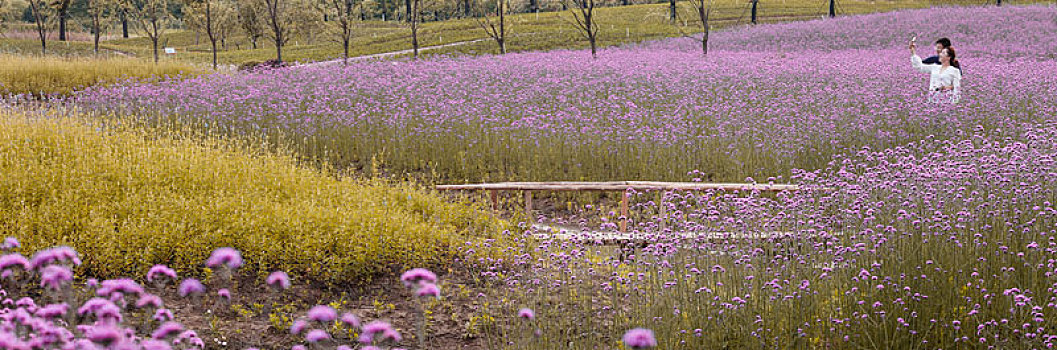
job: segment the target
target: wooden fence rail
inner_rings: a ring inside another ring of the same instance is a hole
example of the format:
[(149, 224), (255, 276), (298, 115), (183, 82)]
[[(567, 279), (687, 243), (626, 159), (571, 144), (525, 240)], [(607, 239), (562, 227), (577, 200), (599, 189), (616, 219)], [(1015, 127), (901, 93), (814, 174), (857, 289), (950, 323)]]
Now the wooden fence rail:
[[(525, 209), (528, 219), (533, 222), (532, 205), (532, 191), (615, 191), (642, 190), (698, 191), (714, 190), (719, 191), (759, 191), (763, 192), (796, 191), (801, 190), (801, 186), (785, 184), (759, 184), (725, 183), (673, 182), (629, 181), (618, 181), (614, 182), (508, 182), (454, 185), (436, 185), (436, 189), (441, 191), (460, 190), (488, 190), (493, 211), (498, 209), (498, 191), (523, 191), (525, 198)], [(621, 199), (621, 213), (623, 218), (620, 223), (620, 232), (627, 232), (628, 205), (629, 194), (625, 193)]]

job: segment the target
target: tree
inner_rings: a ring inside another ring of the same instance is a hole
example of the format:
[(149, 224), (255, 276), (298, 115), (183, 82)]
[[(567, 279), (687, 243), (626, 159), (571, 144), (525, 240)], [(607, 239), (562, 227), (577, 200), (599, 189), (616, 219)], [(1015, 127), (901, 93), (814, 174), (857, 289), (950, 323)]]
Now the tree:
[(481, 18), (476, 19), (477, 23), (486, 31), (486, 33), (496, 41), (500, 54), (506, 54), (506, 27), (505, 14), (508, 2), (505, 0), (496, 0), (495, 16), (498, 19), (494, 22), (487, 14)]
[(252, 0), (237, 0), (235, 3), (239, 25), (250, 41), (253, 49), (257, 49), (259, 40), (264, 34), (264, 27), (262, 21), (263, 16), (259, 10), (259, 2)]
[(59, 32), (59, 41), (67, 41), (67, 21), (69, 14), (69, 10), (72, 0), (55, 0), (52, 4), (58, 16)]
[(110, 3), (106, 0), (85, 0), (86, 8), (89, 17), (91, 30), (93, 35), (93, 52), (98, 55), (100, 39), (104, 28), (104, 19), (112, 7)]
[(28, 0), (29, 4), (39, 39), (41, 43), (42, 55), (46, 55), (48, 33), (50, 29), (50, 24), (52, 20), (51, 11), (50, 7), (46, 4), (45, 0)]
[[(702, 54), (707, 56), (708, 48), (708, 42), (710, 31), (709, 18), (714, 4), (714, 0), (689, 0), (693, 8), (697, 15), (702, 27), (702, 36), (699, 40), (702, 45)], [(685, 33), (683, 33), (684, 36), (691, 37)]]
[(134, 14), (140, 23), (139, 28), (143, 34), (149, 38), (152, 44), (154, 62), (159, 63), (159, 41), (161, 37), (166, 29), (170, 16), (168, 8), (168, 0), (138, 0), (133, 5)]
[(331, 23), (334, 28), (343, 47), (343, 65), (348, 66), (349, 50), (354, 27), (354, 22), (356, 18), (354, 14), (356, 8), (361, 5), (355, 0), (325, 0), (327, 5), (325, 8), (325, 13), (330, 15), (332, 19)]
[(409, 12), (410, 26), (412, 37), (412, 44), (413, 58), (417, 59), (419, 55), (419, 49), (418, 32), (421, 21), (422, 13), (422, 0), (409, 0), (411, 4), (411, 11)]
[[(589, 41), (592, 57), (597, 57), (597, 40), (599, 29), (593, 12), (596, 6), (596, 0), (562, 0), (563, 6), (568, 7), (573, 16), (573, 25), (585, 39)], [(573, 6), (568, 6), (567, 2), (572, 2)]]
[(269, 35), (275, 44), (276, 52), (276, 61), (281, 64), (282, 62), (282, 47), (289, 41), (291, 25), (290, 16), (290, 0), (264, 0), (265, 13), (268, 24), (270, 30)]
[(671, 23), (673, 24), (677, 23), (677, 7), (676, 0), (669, 0), (669, 17)]
[(189, 5), (190, 13), (186, 14), (188, 18), (193, 20), (192, 22), (197, 24), (206, 34), (211, 44), (212, 60), (213, 69), (216, 70), (218, 66), (217, 44), (220, 39), (220, 25), (223, 24), (220, 16), (223, 12), (223, 5), (219, 3), (224, 0), (193, 0)]

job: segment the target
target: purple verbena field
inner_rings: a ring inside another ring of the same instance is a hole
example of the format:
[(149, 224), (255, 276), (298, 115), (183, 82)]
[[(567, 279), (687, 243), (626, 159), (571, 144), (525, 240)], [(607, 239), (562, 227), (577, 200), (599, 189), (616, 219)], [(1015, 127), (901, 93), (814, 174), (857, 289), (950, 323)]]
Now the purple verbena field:
[[(78, 96), (89, 109), (119, 111), (157, 120), (178, 121), (229, 134), (262, 134), (283, 140), (304, 156), (324, 159), (334, 166), (366, 168), (373, 157), (395, 173), (437, 174), (446, 181), (512, 180), (683, 180), (688, 171), (701, 169), (710, 180), (727, 181), (790, 175), (792, 169), (818, 169), (834, 155), (867, 146), (880, 150), (928, 137), (955, 138), (978, 126), (1013, 136), (1024, 126), (1041, 123), (1055, 115), (1057, 78), (1057, 8), (1038, 7), (940, 8), (736, 29), (713, 34), (710, 55), (702, 57), (694, 41), (677, 39), (607, 50), (595, 61), (584, 51), (560, 51), (413, 61), (356, 63), (345, 69), (305, 68), (236, 75), (215, 75), (159, 84), (139, 84), (92, 90)], [(964, 102), (955, 106), (929, 104), (924, 97), (929, 77), (911, 69), (906, 43), (914, 34), (920, 38), (922, 54), (930, 54), (932, 38), (950, 36), (965, 67)]]
[[(616, 214), (590, 206), (579, 217), (606, 217), (600, 228), (587, 219), (554, 219), (555, 224), (580, 226), (571, 239), (549, 239), (537, 226), (526, 229), (500, 259), (475, 252), (492, 250), (493, 241), (466, 244), (473, 271), (494, 287), (481, 291), (473, 320), (491, 349), (1047, 349), (1057, 345), (1057, 12), (1054, 6), (939, 8), (737, 29), (715, 33), (709, 55), (702, 58), (694, 41), (677, 39), (606, 50), (594, 61), (582, 50), (410, 61), (357, 63), (343, 70), (300, 68), (93, 89), (76, 96), (81, 108), (98, 113), (136, 115), (151, 123), (183, 125), (238, 137), (266, 136), (290, 145), (302, 155), (338, 166), (364, 167), (379, 159), (390, 172), (433, 173), (447, 181), (506, 180), (759, 180), (800, 184), (804, 190), (769, 194), (750, 191), (635, 193), (631, 234), (644, 242), (619, 254), (596, 244), (598, 230), (614, 230)], [(964, 66), (963, 94), (959, 104), (929, 103), (924, 93), (928, 77), (911, 69), (905, 41), (916, 35), (922, 44), (949, 35)], [(440, 290), (410, 283), (420, 298), (440, 296)], [(308, 332), (314, 347), (328, 333)], [(408, 280), (435, 275), (417, 271), (404, 276)], [(308, 315), (334, 321), (326, 309)]]

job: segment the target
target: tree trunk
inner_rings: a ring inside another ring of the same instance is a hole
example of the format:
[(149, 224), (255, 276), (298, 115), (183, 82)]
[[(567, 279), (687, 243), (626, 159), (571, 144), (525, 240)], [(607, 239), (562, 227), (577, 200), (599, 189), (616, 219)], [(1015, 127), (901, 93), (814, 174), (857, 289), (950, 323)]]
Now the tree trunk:
[(699, 14), (702, 24), (703, 31), (702, 44), (702, 50), (703, 56), (707, 56), (709, 33), (710, 29), (708, 24), (709, 20), (708, 14), (705, 10), (703, 2), (700, 7), (698, 7)]
[(61, 9), (59, 16), (59, 41), (67, 41), (67, 12), (69, 12), (65, 9)]
[(122, 28), (122, 34), (123, 38), (129, 38), (128, 22), (126, 13), (123, 9), (120, 16), (120, 17)]
[(670, 0), (669, 3), (669, 12), (670, 22), (674, 24), (675, 22), (676, 24), (677, 16), (677, 11), (676, 0)]
[(406, 14), (407, 18), (406, 18), (409, 23), (412, 22), (412, 1), (415, 1), (413, 0), (405, 0)]
[(751, 23), (753, 24), (757, 24), (757, 10), (758, 0), (753, 0), (752, 2), (751, 15)]
[(343, 41), (343, 47), (344, 51), (343, 56), (343, 64), (346, 68), (348, 65), (349, 51), (350, 41), (347, 37)]
[(159, 63), (158, 39), (158, 38), (156, 34), (152, 39), (154, 63), (157, 64)]
[(538, 12), (539, 8), (539, 0), (529, 0), (529, 11), (533, 13)]

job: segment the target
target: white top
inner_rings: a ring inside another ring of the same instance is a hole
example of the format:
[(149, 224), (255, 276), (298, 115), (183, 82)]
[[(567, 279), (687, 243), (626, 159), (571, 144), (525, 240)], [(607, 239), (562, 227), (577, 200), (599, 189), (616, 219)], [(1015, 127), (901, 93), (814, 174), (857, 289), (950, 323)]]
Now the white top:
[(948, 86), (953, 87), (951, 99), (952, 102), (957, 102), (957, 99), (960, 94), (961, 80), (961, 72), (957, 67), (949, 66), (944, 69), (942, 65), (930, 64), (923, 64), (921, 58), (917, 55), (912, 55), (911, 62), (914, 68), (924, 73), (930, 73), (929, 91), (937, 91), (937, 89)]

